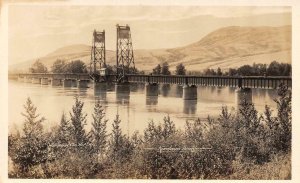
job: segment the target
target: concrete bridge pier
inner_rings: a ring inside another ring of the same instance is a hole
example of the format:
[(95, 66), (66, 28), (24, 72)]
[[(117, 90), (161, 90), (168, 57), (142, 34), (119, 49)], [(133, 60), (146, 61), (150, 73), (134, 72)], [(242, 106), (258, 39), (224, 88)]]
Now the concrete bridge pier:
[(148, 83), (145, 85), (146, 90), (146, 94), (147, 98), (149, 96), (158, 96), (159, 90), (158, 84), (156, 83)]
[(183, 99), (186, 100), (197, 100), (197, 87), (194, 85), (188, 86), (190, 85), (184, 85), (183, 88)]
[(77, 80), (77, 87), (80, 88), (88, 88), (88, 86), (89, 80)]
[(235, 96), (236, 106), (236, 110), (239, 114), (239, 111), (243, 102), (245, 101), (250, 104), (252, 104), (252, 92), (251, 88), (237, 88), (235, 91)]
[(32, 84), (41, 84), (41, 78), (32, 78)]
[(51, 85), (54, 86), (60, 86), (61, 84), (61, 79), (56, 79), (52, 78), (51, 81)]
[(63, 79), (62, 81), (63, 87), (72, 87), (72, 80), (70, 79)]
[(93, 82), (94, 91), (98, 93), (99, 92), (106, 92), (107, 88), (107, 83), (105, 82)]
[(48, 78), (41, 78), (41, 85), (48, 85), (49, 83), (49, 82)]

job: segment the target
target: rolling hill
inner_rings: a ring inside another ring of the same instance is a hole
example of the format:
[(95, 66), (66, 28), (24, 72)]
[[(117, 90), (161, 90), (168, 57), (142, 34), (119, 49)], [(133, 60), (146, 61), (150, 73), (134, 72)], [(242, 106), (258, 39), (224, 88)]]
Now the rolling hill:
[[(208, 68), (215, 68), (220, 67), (224, 70), (230, 67), (235, 68), (245, 64), (262, 63), (266, 63), (267, 64), (275, 60), (286, 63), (291, 63), (291, 26), (271, 27), (244, 27), (232, 26), (230, 27), (225, 27), (212, 32), (204, 37), (199, 41), (183, 47), (169, 49), (147, 50), (134, 50), (135, 62), (136, 67), (141, 70), (150, 71), (158, 64), (166, 61), (170, 64), (170, 69), (174, 70), (177, 64), (182, 63), (185, 65), (187, 70), (198, 71)], [(70, 46), (62, 47), (51, 53), (40, 58), (37, 58), (49, 68), (50, 68), (54, 61), (58, 59), (64, 59), (68, 61), (79, 59), (89, 64), (90, 60), (90, 51), (91, 47), (87, 45), (72, 45)], [(24, 62), (23, 64), (12, 65), (9, 68), (10, 71), (18, 71), (27, 70), (36, 59)], [(115, 64), (115, 51), (107, 50), (107, 64)]]

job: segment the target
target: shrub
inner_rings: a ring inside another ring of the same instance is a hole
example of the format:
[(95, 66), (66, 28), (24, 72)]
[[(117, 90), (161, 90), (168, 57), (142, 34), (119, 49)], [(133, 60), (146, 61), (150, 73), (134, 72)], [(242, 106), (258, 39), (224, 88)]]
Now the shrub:
[(87, 137), (84, 127), (86, 124), (86, 120), (87, 114), (84, 114), (82, 110), (83, 110), (84, 103), (79, 100), (78, 97), (75, 97), (75, 103), (73, 107), (72, 108), (72, 112), (70, 112), (70, 117), (72, 128), (72, 136), (74, 141), (77, 146), (85, 145), (87, 142)]
[(105, 152), (107, 145), (107, 134), (106, 130), (107, 120), (104, 119), (105, 115), (104, 111), (101, 105), (99, 100), (96, 101), (94, 108), (94, 114), (92, 115), (93, 119), (91, 133), (90, 131), (91, 137), (91, 141), (93, 145), (94, 153), (96, 153), (97, 156), (103, 156), (103, 155)]
[(291, 106), (291, 91), (288, 90), (287, 86), (281, 84), (279, 87), (278, 92), (279, 99), (275, 99), (275, 101), (277, 105), (277, 116), (275, 117), (272, 116), (272, 111), (269, 106), (265, 106), (265, 119), (267, 131), (268, 131), (267, 136), (267, 142), (270, 153), (275, 154), (273, 153), (284, 152), (289, 152), (291, 149), (291, 135), (292, 131)]
[(29, 72), (32, 73), (47, 73), (48, 71), (47, 67), (41, 62), (38, 60), (36, 61), (35, 61), (33, 65), (29, 68)]
[(178, 75), (186, 75), (186, 71), (185, 66), (181, 63), (176, 66), (175, 74)]
[(47, 155), (48, 143), (44, 136), (42, 122), (46, 119), (38, 116), (40, 115), (36, 113), (36, 108), (33, 104), (30, 98), (28, 98), (24, 106), (25, 112), (21, 114), (25, 117), (24, 127), (23, 129), (24, 135), (20, 136), (16, 136), (15, 138), (11, 137), (10, 139), (10, 143), (12, 152), (10, 154), (13, 161), (19, 168), (20, 166), (22, 172), (27, 172), (30, 167), (43, 163), (47, 160)]

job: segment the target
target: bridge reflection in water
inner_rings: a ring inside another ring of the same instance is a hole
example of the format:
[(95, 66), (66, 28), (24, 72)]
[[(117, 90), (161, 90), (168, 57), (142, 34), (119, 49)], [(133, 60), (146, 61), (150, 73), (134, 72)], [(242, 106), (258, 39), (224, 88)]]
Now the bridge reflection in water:
[(184, 100), (183, 103), (183, 113), (190, 115), (192, 115), (196, 114), (197, 108), (197, 100)]
[(149, 106), (154, 106), (158, 104), (158, 96), (146, 96), (146, 105)]
[(106, 100), (107, 93), (108, 87), (107, 88), (107, 83), (95, 83), (93, 84), (94, 88), (94, 96), (100, 97), (98, 98), (101, 100)]
[(120, 104), (124, 105), (128, 105), (130, 100), (130, 84), (128, 83), (119, 83), (115, 85), (116, 99), (117, 103)]

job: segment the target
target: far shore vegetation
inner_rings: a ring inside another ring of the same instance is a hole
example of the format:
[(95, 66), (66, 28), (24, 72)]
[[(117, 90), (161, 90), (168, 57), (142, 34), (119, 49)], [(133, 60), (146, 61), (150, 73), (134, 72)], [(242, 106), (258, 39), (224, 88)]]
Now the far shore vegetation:
[[(208, 68), (201, 71), (190, 71), (186, 70), (184, 64), (180, 63), (176, 65), (175, 71), (170, 71), (168, 62), (164, 62), (154, 67), (150, 73), (143, 72), (133, 67), (127, 68), (129, 73), (134, 74), (141, 74), (164, 75), (188, 75), (211, 76), (292, 76), (292, 69), (291, 64), (287, 63), (281, 63), (277, 61), (273, 61), (269, 64), (265, 64), (255, 63), (252, 65), (245, 65), (235, 68), (230, 68), (223, 70), (219, 67), (216, 69)], [(90, 67), (86, 65), (83, 61), (79, 60), (68, 61), (68, 62), (62, 59), (57, 59), (50, 68), (47, 68), (42, 62), (38, 60), (29, 68), (28, 72), (31, 73), (86, 73), (90, 72)], [(107, 74), (116, 74), (116, 66), (112, 65), (106, 64), (105, 68), (107, 69)]]

